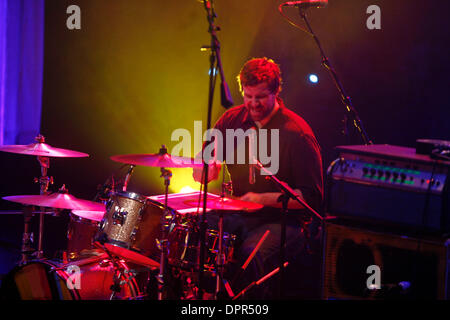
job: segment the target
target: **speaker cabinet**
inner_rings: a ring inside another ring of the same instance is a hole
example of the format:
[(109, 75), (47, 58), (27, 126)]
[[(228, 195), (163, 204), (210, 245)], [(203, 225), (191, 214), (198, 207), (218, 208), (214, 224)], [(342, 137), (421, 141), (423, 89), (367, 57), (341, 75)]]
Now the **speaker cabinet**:
[[(449, 299), (449, 246), (450, 240), (441, 238), (437, 239), (421, 239), (369, 230), (353, 226), (327, 222), (325, 226), (323, 289), (323, 298), (328, 300), (333, 299), (373, 299), (431, 299), (440, 300)], [(366, 271), (371, 264), (379, 267), (381, 288), (374, 290), (367, 289), (367, 280), (375, 273)], [(405, 290), (398, 283), (409, 283), (410, 287)]]

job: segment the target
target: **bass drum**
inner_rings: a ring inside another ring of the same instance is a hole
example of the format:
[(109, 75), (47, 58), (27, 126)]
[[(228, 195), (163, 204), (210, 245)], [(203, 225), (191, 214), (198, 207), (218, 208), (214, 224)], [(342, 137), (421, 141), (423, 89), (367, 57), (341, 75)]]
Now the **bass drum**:
[[(66, 264), (62, 264), (52, 261), (33, 261), (15, 268), (2, 280), (1, 299), (36, 300), (109, 300), (112, 296), (112, 292), (111, 287), (114, 283), (114, 278), (115, 270), (111, 261), (104, 255), (84, 259)], [(141, 294), (138, 286), (129, 268), (123, 261), (119, 262), (120, 267), (123, 271), (120, 276), (121, 283), (120, 292), (115, 293), (114, 299), (137, 299)], [(78, 276), (73, 271), (79, 271)]]

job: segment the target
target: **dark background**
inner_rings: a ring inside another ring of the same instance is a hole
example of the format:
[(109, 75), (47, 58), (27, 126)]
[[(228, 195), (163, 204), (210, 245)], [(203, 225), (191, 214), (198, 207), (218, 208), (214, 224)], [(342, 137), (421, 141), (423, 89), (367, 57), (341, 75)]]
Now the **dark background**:
[[(46, 0), (45, 49), (41, 132), (51, 146), (89, 153), (89, 158), (51, 158), (49, 174), (55, 178), (54, 191), (65, 183), (72, 195), (89, 200), (95, 196), (97, 186), (121, 166), (108, 159), (113, 154), (156, 153), (162, 143), (170, 146), (170, 134), (176, 128), (193, 128), (193, 120), (202, 120), (205, 128), (208, 86), (208, 55), (199, 51), (199, 47), (209, 43), (208, 25), (202, 3), (195, 1), (166, 1)], [(449, 34), (448, 17), (450, 2), (409, 0), (331, 0), (326, 9), (308, 9), (308, 17), (370, 137), (374, 143), (414, 147), (416, 139), (423, 138), (450, 140), (449, 119)], [(341, 133), (345, 110), (330, 76), (320, 64), (319, 52), (312, 38), (287, 23), (277, 11), (280, 1), (257, 0), (235, 1), (216, 1), (217, 23), (222, 28), (218, 34), (222, 47), (222, 59), (226, 77), (236, 105), (242, 102), (235, 78), (244, 62), (252, 57), (271, 56), (281, 67), (284, 85), (282, 95), (286, 105), (302, 116), (312, 127), (322, 148), (324, 171), (337, 155), (333, 147), (345, 144), (362, 144), (360, 137), (353, 132), (347, 138)], [(0, 195), (38, 194), (39, 186), (32, 179), (40, 175), (39, 163), (32, 157), (1, 152), (0, 159), (3, 171)], [(21, 215), (0, 215), (0, 274), (8, 271), (18, 258), (23, 224)], [(162, 193), (163, 189), (158, 168), (137, 168), (130, 187), (133, 191), (149, 195)], [(57, 217), (46, 216), (45, 248), (50, 256), (58, 249), (64, 249), (67, 214)], [(82, 11), (82, 29), (73, 31), (66, 28), (66, 7), (76, 3)], [(381, 30), (368, 30), (366, 8), (374, 3), (381, 8)], [(214, 121), (223, 113), (217, 89), (212, 120)], [(1, 200), (0, 210), (20, 210), (20, 205)], [(284, 12), (298, 23), (299, 18), (295, 8), (285, 8)], [(306, 80), (309, 73), (318, 74), (319, 84), (311, 84)], [(189, 185), (195, 185), (189, 180), (190, 172), (178, 174)], [(174, 174), (174, 192), (180, 191)], [(37, 240), (37, 222), (35, 218), (34, 225)]]

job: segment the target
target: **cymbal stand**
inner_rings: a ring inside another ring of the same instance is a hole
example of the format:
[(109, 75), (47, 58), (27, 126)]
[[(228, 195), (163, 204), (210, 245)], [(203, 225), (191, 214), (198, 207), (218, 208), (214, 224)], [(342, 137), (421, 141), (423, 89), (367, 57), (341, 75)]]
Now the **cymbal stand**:
[[(34, 213), (39, 213), (39, 228), (38, 247), (37, 252), (33, 252), (37, 255), (38, 260), (43, 258), (43, 244), (44, 222), (44, 216), (46, 212), (44, 207), (40, 207), (39, 212), (34, 212), (25, 207), (23, 210), (24, 216), (24, 229), (22, 239), (21, 253), (22, 255), (21, 259), (20, 264), (26, 263), (30, 259), (30, 255), (32, 251), (31, 244), (33, 241), (33, 235), (30, 224)], [(44, 195), (48, 194), (48, 190), (49, 184), (53, 184), (53, 177), (48, 177), (47, 172), (50, 165), (50, 161), (49, 157), (37, 156), (37, 159), (40, 164), (41, 170), (41, 176), (38, 178), (34, 178), (34, 183), (39, 183), (40, 187), (40, 195)], [(39, 143), (45, 143), (45, 138), (40, 134), (34, 138)]]
[[(47, 172), (50, 165), (50, 161), (49, 157), (38, 156), (37, 159), (39, 161), (41, 168), (41, 176), (39, 179), (35, 179), (35, 182), (39, 182), (40, 186), (40, 195), (44, 195), (48, 194), (48, 188), (49, 184), (53, 184), (53, 177), (48, 177)], [(37, 258), (42, 260), (43, 256), (43, 246), (44, 220), (44, 212), (45, 208), (41, 207), (39, 215), (39, 236), (38, 245)], [(38, 141), (41, 142), (41, 140)]]
[[(224, 236), (223, 223), (223, 212), (221, 209), (219, 212), (219, 220), (218, 224), (219, 230), (219, 248), (217, 257), (216, 272), (216, 281), (215, 300), (218, 300), (219, 294), (221, 290), (221, 285), (223, 281), (223, 275), (224, 261), (225, 259), (223, 251), (223, 240)], [(225, 169), (223, 169), (223, 178), (221, 194), (221, 198), (223, 198), (229, 193), (231, 193), (232, 188), (230, 183), (225, 183), (224, 181), (225, 173)]]
[(22, 237), (21, 254), (21, 260), (19, 264), (21, 264), (26, 263), (29, 259), (29, 255), (34, 251), (31, 245), (33, 241), (33, 234), (30, 230), (30, 223), (33, 216), (32, 207), (27, 206), (23, 208), (24, 222), (24, 229)]
[[(161, 175), (164, 179), (165, 190), (164, 213), (161, 218), (162, 238), (159, 242), (159, 246), (161, 251), (160, 264), (160, 271), (157, 277), (158, 279), (158, 300), (163, 300), (163, 292), (165, 285), (165, 280), (167, 260), (167, 250), (168, 246), (167, 231), (168, 226), (166, 225), (167, 217), (169, 213), (168, 206), (168, 188), (170, 184), (170, 180), (172, 176), (172, 172), (162, 167), (161, 170)], [(160, 152), (165, 150), (167, 149), (161, 149)]]
[[(207, 113), (207, 130), (211, 128), (212, 109), (213, 105), (216, 80), (217, 73), (220, 75), (221, 81), (221, 103), (224, 108), (230, 108), (233, 104), (232, 96), (225, 78), (220, 51), (220, 43), (216, 33), (221, 29), (215, 23), (216, 14), (213, 0), (203, 0), (203, 4), (205, 9), (209, 27), (208, 30), (211, 36), (211, 40), (210, 45), (202, 47), (202, 51), (209, 51), (209, 60), (210, 64)], [(202, 300), (203, 288), (205, 252), (205, 236), (207, 227), (206, 216), (206, 210), (208, 186), (208, 161), (202, 158), (204, 164), (203, 185), (204, 189), (203, 202), (203, 209), (200, 222), (200, 237), (199, 272), (198, 279), (199, 285), (197, 297)]]

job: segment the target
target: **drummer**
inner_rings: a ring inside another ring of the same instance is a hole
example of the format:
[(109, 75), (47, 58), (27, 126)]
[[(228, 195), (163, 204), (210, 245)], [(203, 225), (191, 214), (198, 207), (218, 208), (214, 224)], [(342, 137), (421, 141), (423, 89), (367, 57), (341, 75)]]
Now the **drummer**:
[[(319, 145), (312, 130), (305, 120), (285, 106), (280, 96), (282, 80), (279, 66), (273, 60), (266, 58), (254, 58), (244, 64), (237, 78), (244, 103), (226, 111), (215, 124), (214, 128), (219, 130), (223, 137), (223, 150), (216, 150), (216, 154), (222, 154), (224, 159), (229, 159), (225, 156), (233, 151), (235, 161), (239, 146), (236, 145), (236, 139), (227, 142), (226, 129), (242, 130), (255, 129), (257, 140), (265, 137), (259, 134), (259, 129), (268, 129), (267, 140), (271, 139), (270, 132), (274, 129), (278, 129), (278, 141), (258, 141), (257, 146), (269, 142), (267, 154), (278, 161), (278, 171), (272, 173), (280, 180), (286, 183), (297, 192), (298, 196), (316, 211), (320, 211), (323, 195), (322, 159)], [(281, 194), (277, 186), (247, 161), (243, 165), (231, 160), (226, 163), (232, 181), (233, 195), (244, 201), (254, 202), (264, 205), (263, 209), (254, 213), (226, 215), (224, 223), (224, 231), (236, 234), (239, 239), (235, 252), (239, 267), (246, 260), (266, 231), (270, 232), (245, 272), (240, 279), (234, 290), (244, 287), (275, 269), (279, 264), (280, 234)], [(309, 228), (318, 221), (297, 202), (291, 199), (288, 204), (289, 211), (286, 228), (286, 260), (290, 263), (304, 254), (308, 238), (311, 242), (317, 234), (317, 228)], [(264, 289), (252, 290), (247, 297), (258, 299), (277, 298), (276, 281), (268, 281)], [(220, 161), (216, 161), (209, 166), (208, 182), (218, 178), (221, 167)], [(193, 178), (198, 182), (202, 182), (202, 169), (194, 168)], [(212, 217), (208, 217), (208, 224), (214, 224)], [(313, 231), (308, 235), (303, 230)], [(299, 283), (304, 278), (295, 280)], [(248, 138), (245, 146), (249, 146)], [(229, 144), (234, 149), (228, 149)]]

